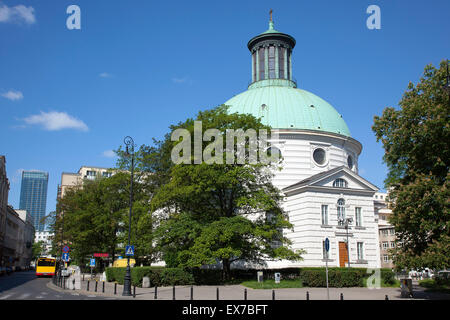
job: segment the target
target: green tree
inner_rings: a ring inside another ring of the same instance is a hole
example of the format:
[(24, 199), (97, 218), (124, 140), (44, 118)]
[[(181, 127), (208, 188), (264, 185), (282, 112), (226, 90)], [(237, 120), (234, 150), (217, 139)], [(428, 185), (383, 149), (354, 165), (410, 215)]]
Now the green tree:
[[(182, 164), (172, 165), (168, 171), (170, 179), (156, 190), (151, 202), (153, 210), (158, 210), (163, 213), (155, 237), (169, 264), (187, 267), (194, 267), (221, 262), (223, 266), (224, 278), (228, 279), (230, 275), (230, 266), (233, 261), (242, 260), (261, 263), (266, 259), (280, 259), (301, 260), (300, 252), (295, 252), (288, 248), (290, 241), (281, 233), (283, 229), (292, 227), (280, 205), (282, 200), (280, 191), (271, 184), (273, 175), (270, 170), (271, 164), (251, 164), (246, 157), (245, 164), (208, 164), (203, 161), (199, 164)], [(260, 120), (250, 115), (228, 114), (225, 105), (217, 108), (199, 113), (196, 120), (201, 121), (203, 133), (209, 129), (218, 129), (224, 138), (228, 129), (256, 129), (271, 129), (262, 125)], [(190, 119), (171, 127), (172, 132), (179, 128), (186, 128), (194, 138), (194, 119)], [(163, 144), (168, 151), (180, 142), (173, 142), (167, 139)], [(211, 142), (203, 142), (202, 151)], [(248, 141), (244, 147), (249, 148)], [(226, 141), (222, 146), (226, 149)], [(227, 153), (223, 153), (224, 160)]]
[(45, 249), (45, 245), (43, 241), (39, 241), (32, 244), (32, 259), (34, 260), (41, 256)]
[[(72, 257), (82, 263), (84, 258), (96, 252), (108, 252), (113, 259), (117, 253), (123, 253), (123, 247), (119, 248), (119, 244), (126, 244), (128, 237), (128, 226), (130, 179), (130, 174), (125, 172), (117, 172), (109, 178), (99, 178), (93, 181), (85, 180), (82, 187), (69, 189), (58, 203), (58, 212), (62, 213), (60, 218), (56, 220), (56, 230), (60, 230), (55, 235), (56, 242), (60, 244), (63, 235), (63, 242), (70, 244)], [(133, 242), (140, 237), (136, 230), (143, 230), (136, 227), (143, 215), (148, 218), (149, 202), (141, 184), (135, 181), (133, 185), (133, 213), (131, 238)], [(137, 245), (136, 255), (145, 255), (148, 259), (152, 259), (152, 252), (147, 248)], [(151, 229), (145, 231), (151, 233)], [(151, 221), (151, 219), (145, 219), (147, 221)]]
[(401, 246), (393, 251), (396, 268), (421, 269), (427, 267), (438, 269), (448, 268), (450, 260), (449, 178), (450, 104), (449, 93), (444, 90), (446, 79), (446, 62), (442, 61), (439, 70), (431, 65), (426, 66), (422, 77), (417, 85), (410, 83), (399, 104), (401, 109), (385, 108), (381, 117), (375, 116), (373, 128), (378, 141), (382, 141), (385, 151), (384, 160), (389, 170), (385, 183), (389, 193), (389, 200), (393, 213), (390, 221), (394, 226)]

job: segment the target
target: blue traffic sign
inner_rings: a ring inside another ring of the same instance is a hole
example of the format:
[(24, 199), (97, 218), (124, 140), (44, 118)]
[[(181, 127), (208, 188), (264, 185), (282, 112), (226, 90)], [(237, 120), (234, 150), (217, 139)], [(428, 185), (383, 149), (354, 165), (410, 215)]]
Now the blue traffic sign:
[(326, 238), (325, 241), (325, 249), (328, 253), (330, 246), (330, 242), (328, 238)]
[(125, 253), (126, 256), (134, 256), (134, 245), (128, 245), (130, 246), (126, 246)]
[(93, 259), (90, 259), (90, 267), (95, 267), (96, 263), (95, 258), (91, 258)]
[(62, 260), (66, 262), (68, 262), (70, 257), (69, 258), (69, 253), (63, 253), (62, 256)]
[(70, 249), (66, 244), (62, 249), (62, 251), (65, 253), (67, 253), (71, 250)]

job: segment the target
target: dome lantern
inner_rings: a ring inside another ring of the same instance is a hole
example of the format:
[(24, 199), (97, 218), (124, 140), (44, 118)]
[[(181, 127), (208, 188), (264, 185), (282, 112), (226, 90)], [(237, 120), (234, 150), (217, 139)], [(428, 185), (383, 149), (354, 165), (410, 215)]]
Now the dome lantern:
[(292, 50), (295, 46), (296, 42), (292, 36), (282, 33), (274, 29), (274, 23), (272, 19), (272, 9), (270, 11), (269, 29), (261, 34), (254, 37), (249, 41), (247, 45), (252, 55), (252, 81), (248, 88), (256, 88), (269, 85), (275, 85), (293, 87), (297, 86), (292, 77), (292, 69), (291, 56)]

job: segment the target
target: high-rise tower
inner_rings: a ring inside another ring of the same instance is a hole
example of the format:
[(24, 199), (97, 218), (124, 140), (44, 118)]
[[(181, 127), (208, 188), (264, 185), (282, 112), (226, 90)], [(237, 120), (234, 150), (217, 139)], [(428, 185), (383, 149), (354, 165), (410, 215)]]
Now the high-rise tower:
[(41, 223), (41, 219), (45, 217), (48, 182), (48, 173), (40, 171), (23, 171), (22, 176), (20, 200), (19, 206), (20, 210), (26, 210), (31, 216), (36, 231), (44, 231), (45, 224)]

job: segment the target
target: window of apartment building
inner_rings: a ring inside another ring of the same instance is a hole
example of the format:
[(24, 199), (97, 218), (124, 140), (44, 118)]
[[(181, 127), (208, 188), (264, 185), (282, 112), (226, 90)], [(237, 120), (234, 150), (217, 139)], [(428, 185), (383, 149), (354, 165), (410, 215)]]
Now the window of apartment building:
[(360, 209), (360, 207), (356, 207), (355, 210), (355, 220), (356, 226), (362, 226), (361, 207)]
[(329, 250), (327, 253), (325, 246), (325, 241), (322, 241), (323, 255), (323, 259), (329, 259)]
[(390, 228), (389, 230), (389, 234), (391, 235), (395, 235), (395, 232), (394, 228)]
[(381, 230), (383, 236), (388, 236), (389, 232), (388, 229), (385, 229)]
[(363, 251), (363, 242), (357, 242), (357, 259), (359, 260), (363, 260), (364, 256)]
[(389, 262), (389, 258), (388, 255), (383, 255), (383, 262), (388, 263)]
[(328, 225), (328, 205), (323, 205), (322, 204), (321, 209), (322, 225)]
[(389, 248), (389, 243), (387, 241), (383, 241), (385, 242), (382, 242), (382, 248), (385, 250)]
[(112, 176), (112, 173), (110, 172), (102, 172), (102, 176), (107, 178)]
[(395, 243), (396, 242), (392, 241), (391, 240), (390, 245), (391, 248), (395, 248)]

